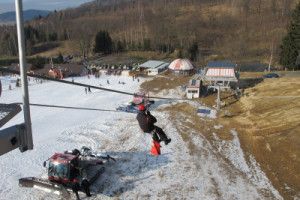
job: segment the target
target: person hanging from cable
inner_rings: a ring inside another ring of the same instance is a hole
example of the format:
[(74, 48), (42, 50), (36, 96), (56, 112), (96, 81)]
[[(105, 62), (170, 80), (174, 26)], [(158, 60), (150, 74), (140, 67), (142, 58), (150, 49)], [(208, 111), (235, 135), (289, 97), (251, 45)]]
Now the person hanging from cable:
[(162, 141), (164, 141), (165, 145), (168, 145), (171, 141), (160, 127), (154, 125), (157, 121), (157, 119), (152, 115), (151, 115), (150, 111), (146, 110), (145, 106), (142, 103), (138, 108), (139, 112), (136, 118), (140, 126), (140, 127), (143, 131), (143, 132), (152, 134), (152, 138), (155, 142), (159, 143)]

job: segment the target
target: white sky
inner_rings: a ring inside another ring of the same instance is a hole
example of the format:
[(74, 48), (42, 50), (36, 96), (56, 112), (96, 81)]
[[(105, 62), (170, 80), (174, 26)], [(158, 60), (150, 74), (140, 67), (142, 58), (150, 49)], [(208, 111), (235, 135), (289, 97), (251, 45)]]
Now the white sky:
[[(57, 10), (62, 10), (68, 8), (73, 8), (78, 6), (84, 3), (92, 1), (93, 0), (23, 0), (23, 9), (26, 10), (30, 9), (47, 10), (52, 11)], [(0, 0), (0, 13), (15, 11), (15, 1), (11, 0)]]

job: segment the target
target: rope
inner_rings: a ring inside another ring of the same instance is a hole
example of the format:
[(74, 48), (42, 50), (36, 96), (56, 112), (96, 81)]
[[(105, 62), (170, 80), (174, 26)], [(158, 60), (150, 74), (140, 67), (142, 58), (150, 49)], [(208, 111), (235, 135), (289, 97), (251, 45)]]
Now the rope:
[[(143, 95), (139, 95), (132, 93), (116, 90), (104, 88), (103, 87), (93, 86), (91, 85), (74, 82), (63, 80), (53, 78), (45, 76), (35, 74), (27, 73), (27, 76), (38, 78), (42, 78), (42, 79), (54, 81), (56, 82), (68, 84), (80, 86), (93, 88), (96, 89), (104, 90), (105, 91), (118, 93), (127, 95), (143, 97), (148, 98), (148, 97)], [(16, 70), (13, 70), (4, 68), (0, 68), (0, 71), (5, 72), (13, 73), (16, 74), (20, 74), (20, 72)], [(180, 99), (161, 97), (157, 97), (153, 96), (152, 99), (156, 99), (173, 100), (183, 100), (185, 99)]]
[[(33, 104), (31, 103), (28, 105), (33, 106), (48, 107), (59, 108), (70, 109), (85, 110), (101, 111), (110, 112), (121, 112), (132, 113), (130, 112), (123, 111), (117, 110), (112, 110), (102, 109), (88, 108), (78, 107), (62, 106), (54, 105), (38, 104)], [(12, 103), (15, 104), (22, 105), (23, 103), (18, 102), (16, 103)], [(134, 112), (133, 114), (135, 114)]]

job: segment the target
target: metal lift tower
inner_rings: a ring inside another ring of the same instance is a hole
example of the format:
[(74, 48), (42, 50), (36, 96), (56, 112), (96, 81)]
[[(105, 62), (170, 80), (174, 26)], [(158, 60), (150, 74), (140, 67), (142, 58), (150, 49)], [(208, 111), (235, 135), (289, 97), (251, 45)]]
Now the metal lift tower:
[(220, 90), (225, 89), (230, 89), (230, 83), (233, 82), (238, 82), (239, 78), (239, 75), (233, 63), (229, 62), (208, 62), (206, 67), (204, 69), (201, 74), (201, 79), (204, 83), (204, 81), (209, 82), (208, 89), (212, 88), (216, 90), (217, 89), (218, 90), (217, 103), (217, 109), (220, 109)]
[[(20, 151), (22, 152), (33, 149), (33, 144), (32, 133), (30, 112), (29, 105), (28, 82), (27, 82), (25, 49), (24, 36), (24, 30), (23, 13), (22, 0), (15, 0), (16, 14), (17, 27), (18, 43), (19, 55), (20, 71), (22, 88), (23, 104), (24, 123), (10, 127), (0, 131), (0, 156), (19, 147)], [(21, 106), (14, 104), (0, 104), (0, 127), (1, 127), (21, 111)]]

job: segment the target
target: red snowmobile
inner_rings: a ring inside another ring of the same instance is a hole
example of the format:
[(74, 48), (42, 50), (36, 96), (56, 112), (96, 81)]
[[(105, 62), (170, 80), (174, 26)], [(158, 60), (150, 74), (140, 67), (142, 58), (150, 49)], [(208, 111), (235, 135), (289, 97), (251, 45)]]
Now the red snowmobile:
[(134, 94), (133, 101), (130, 103), (133, 105), (137, 105), (137, 106), (141, 104), (143, 104), (148, 107), (151, 106), (149, 105), (154, 103), (154, 100), (150, 100), (149, 93), (147, 92), (137, 92), (135, 93)]
[(48, 192), (52, 192), (59, 195), (66, 199), (70, 199), (71, 184), (75, 178), (79, 182), (81, 182), (83, 178), (87, 178), (90, 184), (93, 184), (100, 176), (105, 170), (105, 169), (102, 165), (107, 162), (111, 159), (115, 161), (116, 160), (108, 155), (102, 155), (98, 153), (93, 152), (90, 148), (83, 146), (81, 150), (75, 149), (71, 151), (67, 151), (63, 153), (56, 153), (43, 163), (45, 168), (48, 161), (48, 179), (39, 178), (33, 177), (28, 177), (19, 179), (19, 186), (24, 187), (32, 187), (36, 188), (41, 189)]

